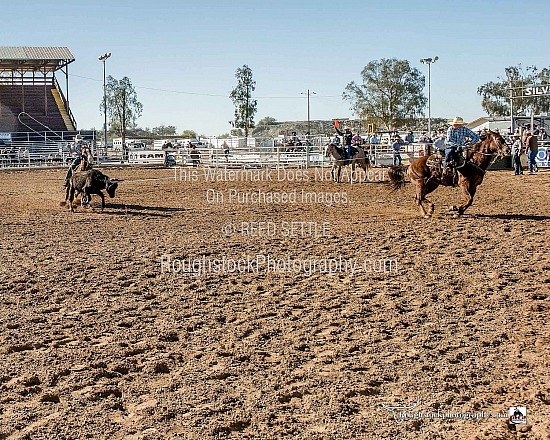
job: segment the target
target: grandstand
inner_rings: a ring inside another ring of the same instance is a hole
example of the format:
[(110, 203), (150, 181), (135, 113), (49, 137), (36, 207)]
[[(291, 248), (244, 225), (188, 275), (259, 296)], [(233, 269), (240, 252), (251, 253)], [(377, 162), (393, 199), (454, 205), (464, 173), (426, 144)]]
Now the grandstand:
[[(13, 165), (20, 162), (43, 161), (53, 157), (64, 160), (66, 155), (66, 144), (75, 136), (77, 125), (69, 106), (68, 67), (75, 59), (67, 47), (10, 47), (0, 46), (0, 129), (3, 151), (0, 150), (0, 166)], [(64, 78), (65, 92), (63, 91), (56, 75), (61, 73)], [(91, 133), (87, 133), (88, 137), (96, 137)]]

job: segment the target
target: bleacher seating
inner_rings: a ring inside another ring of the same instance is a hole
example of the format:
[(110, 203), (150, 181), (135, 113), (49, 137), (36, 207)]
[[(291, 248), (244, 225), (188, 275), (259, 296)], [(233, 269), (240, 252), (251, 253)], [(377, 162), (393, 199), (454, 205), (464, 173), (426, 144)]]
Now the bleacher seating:
[[(67, 126), (52, 92), (56, 88), (49, 85), (26, 85), (22, 86), (12, 85), (0, 85), (0, 131), (15, 132), (44, 131), (44, 125), (48, 127), (53, 131), (58, 132), (69, 130), (74, 128)], [(22, 120), (24, 124), (19, 121), (18, 116), (21, 112), (25, 112), (33, 118), (22, 116)], [(41, 123), (34, 122), (32, 118), (35, 119)]]

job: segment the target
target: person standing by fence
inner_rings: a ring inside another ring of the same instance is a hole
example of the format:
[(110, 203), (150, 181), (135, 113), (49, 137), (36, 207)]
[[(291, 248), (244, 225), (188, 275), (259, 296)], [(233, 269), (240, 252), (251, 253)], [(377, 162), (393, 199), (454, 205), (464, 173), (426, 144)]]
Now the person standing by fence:
[(222, 145), (223, 152), (225, 157), (227, 163), (229, 160), (229, 146), (225, 140)]
[(513, 164), (515, 173), (513, 175), (522, 175), (523, 173), (521, 162), (521, 155), (523, 147), (523, 142), (522, 144), (521, 138), (519, 134), (514, 134), (513, 136), (514, 140), (512, 144), (511, 151)]
[(538, 152), (538, 139), (536, 135), (533, 135), (529, 130), (525, 134), (525, 143), (526, 151), (528, 155), (528, 165), (529, 173), (531, 174), (538, 171), (538, 167), (536, 163), (536, 159)]
[(398, 135), (393, 138), (392, 148), (393, 152), (393, 166), (401, 166), (402, 160), (400, 153), (401, 147), (403, 143), (403, 142), (399, 135)]
[(363, 140), (358, 130), (355, 135), (352, 138), (352, 145), (355, 146), (360, 146), (363, 144)]

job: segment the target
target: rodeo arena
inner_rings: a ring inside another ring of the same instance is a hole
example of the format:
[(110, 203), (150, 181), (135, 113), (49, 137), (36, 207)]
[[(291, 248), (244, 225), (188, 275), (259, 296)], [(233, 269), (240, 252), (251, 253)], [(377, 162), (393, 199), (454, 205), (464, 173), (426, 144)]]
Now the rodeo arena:
[[(334, 130), (320, 135), (290, 132), (273, 138), (233, 137), (110, 139), (104, 144), (102, 131), (81, 130), (70, 104), (70, 68), (75, 59), (68, 47), (0, 47), (0, 258), (0, 439), (216, 439), (225, 438), (258, 439), (447, 439), (550, 439), (550, 361), (550, 260), (546, 241), (550, 227), (550, 150), (548, 114), (464, 121), (458, 116), (434, 131), (387, 132), (344, 118), (333, 120)], [(448, 153), (442, 143), (447, 130), (468, 135), (473, 142)], [(353, 135), (359, 135), (349, 152), (340, 148)], [(532, 87), (531, 94), (544, 94), (549, 89)]]

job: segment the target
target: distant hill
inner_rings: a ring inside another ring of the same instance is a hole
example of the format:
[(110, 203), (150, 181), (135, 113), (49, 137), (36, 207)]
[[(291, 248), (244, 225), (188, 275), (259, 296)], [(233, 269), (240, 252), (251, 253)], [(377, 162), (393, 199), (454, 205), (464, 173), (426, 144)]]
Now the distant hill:
[[(276, 137), (281, 135), (289, 136), (294, 131), (300, 136), (306, 135), (308, 128), (308, 121), (286, 121), (284, 122), (278, 122), (268, 125), (262, 125), (255, 127), (251, 133), (253, 137)], [(331, 136), (335, 132), (332, 120), (310, 120), (311, 135), (324, 135)], [(411, 130), (417, 132), (427, 131), (428, 127), (428, 123), (427, 119), (418, 119), (416, 126), (403, 128), (401, 131), (406, 131)], [(437, 131), (440, 127), (445, 129), (449, 126), (447, 119), (437, 118), (432, 118), (432, 131)], [(360, 120), (348, 120), (340, 122), (351, 127), (354, 132), (360, 127)], [(364, 135), (367, 130), (363, 128), (359, 131)]]

